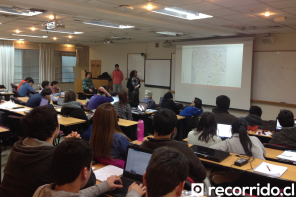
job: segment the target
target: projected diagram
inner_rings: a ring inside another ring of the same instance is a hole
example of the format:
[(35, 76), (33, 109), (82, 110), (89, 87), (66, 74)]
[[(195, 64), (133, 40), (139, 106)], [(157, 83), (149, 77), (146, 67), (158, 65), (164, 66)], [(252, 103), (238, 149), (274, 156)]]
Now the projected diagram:
[(227, 47), (225, 46), (213, 46), (215, 47), (207, 46), (201, 47), (194, 47), (192, 50), (192, 55), (191, 78), (191, 83), (194, 84), (208, 85), (219, 86), (224, 86), (225, 84), (226, 75), (227, 59)]

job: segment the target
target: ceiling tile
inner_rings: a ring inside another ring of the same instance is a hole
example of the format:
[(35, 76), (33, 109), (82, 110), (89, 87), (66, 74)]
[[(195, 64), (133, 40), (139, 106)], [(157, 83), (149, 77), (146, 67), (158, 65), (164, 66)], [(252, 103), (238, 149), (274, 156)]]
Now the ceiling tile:
[(233, 7), (245, 5), (256, 4), (260, 2), (256, 0), (208, 0), (208, 2), (210, 2), (214, 4), (219, 5), (226, 8), (229, 7)]
[(236, 11), (234, 11), (230, 9), (222, 8), (224, 9), (220, 9), (205, 11), (202, 12), (205, 14), (210, 15), (216, 17), (231, 15), (238, 14), (240, 13)]
[(200, 2), (202, 3), (197, 3), (184, 6), (180, 6), (181, 8), (197, 12), (201, 12), (211, 10), (220, 9), (223, 7), (207, 2)]
[(296, 7), (292, 8), (286, 8), (282, 9), (282, 10), (291, 14), (292, 14), (296, 15)]
[(263, 3), (258, 3), (260, 4), (244, 5), (245, 6), (232, 7), (233, 10), (238, 11), (244, 13), (245, 13), (262, 12), (275, 10), (275, 8), (273, 8), (273, 7)]
[(102, 2), (112, 3), (118, 5), (131, 5), (135, 4), (149, 2), (145, 0), (99, 0)]
[(186, 5), (196, 3), (202, 2), (205, 0), (156, 0), (155, 2), (159, 3), (164, 4), (171, 7)]
[(267, 4), (277, 8), (287, 8), (296, 7), (296, 1), (294, 0), (287, 0), (285, 1), (273, 2), (267, 3)]

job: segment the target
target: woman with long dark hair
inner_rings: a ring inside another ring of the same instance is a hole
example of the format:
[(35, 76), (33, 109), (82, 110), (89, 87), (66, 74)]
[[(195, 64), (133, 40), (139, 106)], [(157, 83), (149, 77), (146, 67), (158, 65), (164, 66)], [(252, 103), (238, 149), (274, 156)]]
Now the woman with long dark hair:
[(129, 99), (134, 98), (132, 97), (137, 96), (139, 99), (139, 89), (141, 86), (140, 80), (137, 76), (137, 72), (138, 71), (134, 70), (130, 72), (130, 78), (128, 79), (126, 87), (128, 88), (128, 93)]
[(257, 137), (253, 136), (249, 136), (247, 132), (247, 128), (248, 124), (244, 118), (238, 118), (232, 125), (232, 132), (233, 134), (231, 138), (214, 145), (209, 148), (211, 148), (225, 151), (230, 152), (237, 154), (242, 154), (248, 156), (252, 156), (256, 158), (262, 159), (266, 159), (264, 157), (266, 153), (266, 151), (263, 145), (259, 139)]
[(196, 128), (188, 133), (188, 144), (192, 144), (207, 147), (209, 147), (215, 144), (222, 142), (221, 138), (218, 136), (217, 135), (217, 124), (215, 120), (215, 116), (210, 112), (204, 112), (201, 116)]

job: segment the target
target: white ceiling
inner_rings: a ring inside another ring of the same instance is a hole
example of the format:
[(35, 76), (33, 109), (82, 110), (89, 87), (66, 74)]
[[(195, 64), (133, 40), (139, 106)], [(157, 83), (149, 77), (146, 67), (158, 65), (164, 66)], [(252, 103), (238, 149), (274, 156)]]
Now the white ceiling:
[[(29, 17), (14, 15), (0, 14), (0, 37), (9, 38), (23, 38), (27, 41), (45, 43), (73, 44), (94, 45), (101, 43), (106, 38), (113, 36), (131, 38), (124, 40), (114, 40), (115, 43), (126, 43), (173, 40), (200, 38), (219, 36), (232, 36), (246, 34), (281, 33), (296, 33), (296, 0), (154, 0), (150, 1), (142, 0), (0, 0), (0, 6), (13, 6), (27, 9), (34, 8), (47, 10), (46, 14)], [(144, 7), (149, 4), (153, 5), (155, 9), (177, 6), (181, 8), (214, 16), (213, 18), (194, 20), (186, 20), (172, 17), (150, 12)], [(73, 35), (73, 39), (69, 39), (67, 34), (44, 32), (40, 31), (43, 23), (48, 21), (48, 17), (53, 14), (56, 14), (58, 20), (62, 21), (66, 24), (66, 28), (57, 30), (74, 31), (81, 31), (85, 34)], [(83, 24), (84, 21), (90, 21), (93, 20), (101, 20), (105, 22), (117, 23), (125, 25), (134, 25), (135, 29), (116, 29)], [(185, 33), (183, 37), (167, 37), (153, 33), (156, 31), (171, 31)], [(12, 36), (16, 29), (21, 30), (20, 34), (39, 35), (48, 35), (47, 39)], [(117, 8), (120, 5), (129, 5), (135, 8), (132, 10), (127, 10), (123, 11)], [(274, 17), (286, 17), (286, 21), (282, 22), (274, 22)], [(267, 11), (271, 12), (271, 16), (267, 17), (262, 14)], [(31, 26), (38, 29), (34, 31), (30, 30)], [(55, 42), (52, 37), (58, 37)]]

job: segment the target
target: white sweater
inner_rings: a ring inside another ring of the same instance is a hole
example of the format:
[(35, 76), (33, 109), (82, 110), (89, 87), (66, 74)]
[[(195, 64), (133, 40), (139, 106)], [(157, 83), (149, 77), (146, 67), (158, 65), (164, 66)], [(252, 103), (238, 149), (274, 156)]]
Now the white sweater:
[(222, 142), (221, 138), (220, 137), (215, 135), (214, 137), (213, 135), (213, 139), (211, 139), (206, 143), (207, 142), (203, 142), (199, 140), (198, 139), (202, 132), (197, 132), (196, 129), (193, 130), (188, 133), (188, 144), (198, 145), (200, 146), (209, 147), (215, 144)]

